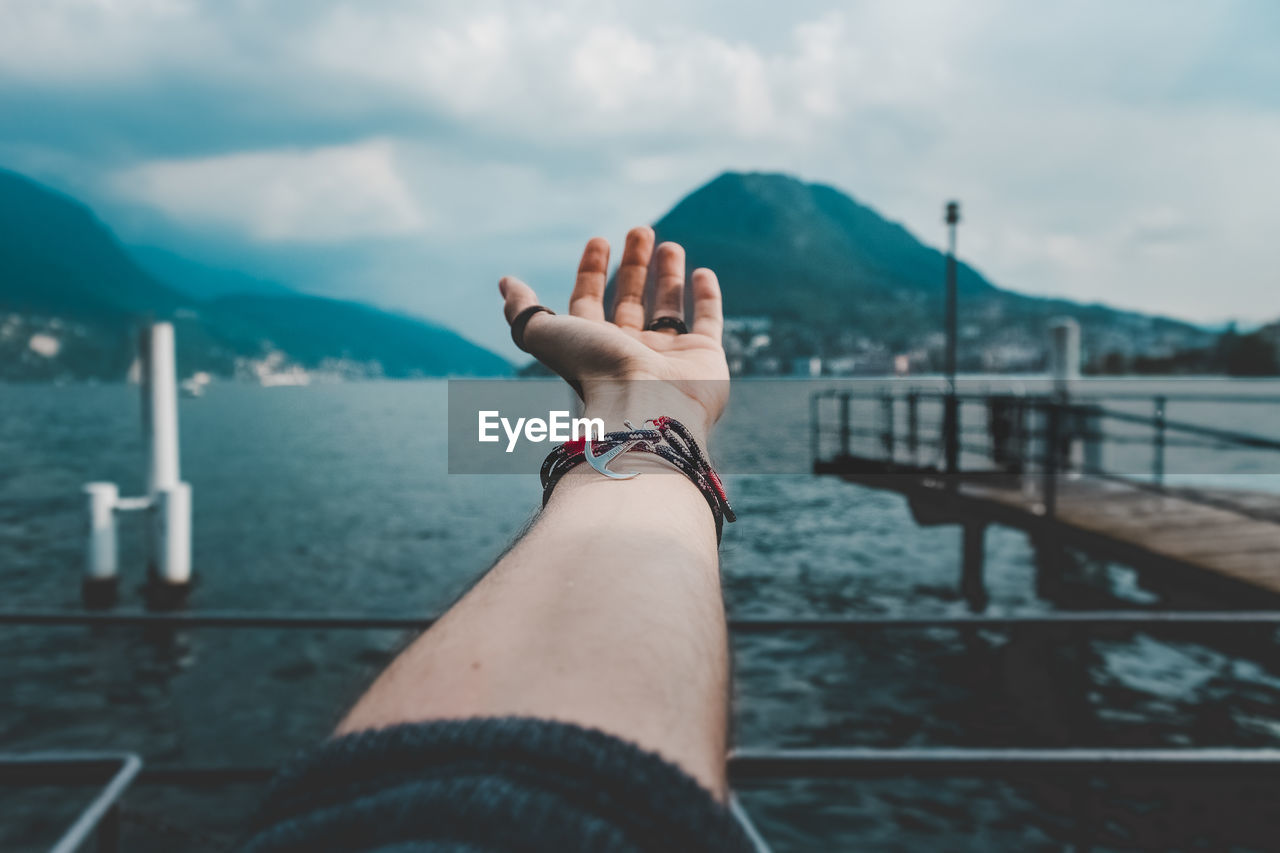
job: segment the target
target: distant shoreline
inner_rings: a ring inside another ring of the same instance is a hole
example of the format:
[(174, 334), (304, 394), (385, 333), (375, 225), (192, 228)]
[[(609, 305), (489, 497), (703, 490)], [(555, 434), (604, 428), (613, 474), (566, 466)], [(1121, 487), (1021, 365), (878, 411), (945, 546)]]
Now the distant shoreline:
[[(1086, 375), (1072, 381), (1083, 386), (1115, 382), (1180, 383), (1215, 382), (1255, 385), (1280, 384), (1280, 376), (1234, 376), (1223, 374), (1131, 374), (1127, 375)], [(939, 374), (913, 374), (904, 376), (848, 375), (817, 376), (783, 375), (754, 375), (732, 376), (731, 382), (800, 382), (819, 383), (842, 382), (944, 384), (947, 378)], [(313, 374), (311, 385), (433, 382), (458, 380), (475, 381), (562, 382), (557, 376), (489, 376), (470, 374), (455, 374), (432, 376), (345, 378)], [(0, 378), (0, 386), (137, 386), (127, 379), (109, 380), (75, 378), (57, 379), (18, 379)], [(956, 379), (962, 383), (987, 382), (1052, 382), (1052, 377), (1043, 373), (1007, 373), (1003, 374), (960, 374)], [(252, 380), (215, 376), (211, 384), (253, 387), (307, 387), (303, 386), (264, 386)]]

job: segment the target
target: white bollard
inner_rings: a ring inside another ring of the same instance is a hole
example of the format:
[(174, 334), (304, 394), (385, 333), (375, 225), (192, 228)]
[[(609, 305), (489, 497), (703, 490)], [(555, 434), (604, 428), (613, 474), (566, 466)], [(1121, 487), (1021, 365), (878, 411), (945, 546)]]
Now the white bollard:
[(183, 605), (192, 579), (191, 552), (191, 487), (180, 480), (177, 411), (178, 398), (174, 329), (171, 323), (154, 323), (142, 329), (139, 338), (144, 436), (148, 460), (146, 497), (120, 498), (116, 484), (97, 482), (84, 486), (89, 499), (89, 528), (86, 556), (84, 594), (87, 606), (108, 606), (116, 600), (118, 559), (115, 516), (120, 512), (144, 510), (148, 513), (148, 540), (150, 555), (146, 601), (152, 608), (169, 609)]
[(171, 323), (156, 323), (143, 329), (140, 338), (142, 362), (142, 382), (144, 425), (148, 456), (148, 492), (154, 498), (158, 492), (171, 488), (180, 481), (177, 406), (178, 393), (176, 375), (174, 332)]
[(178, 483), (173, 488), (160, 492), (156, 497), (152, 509), (154, 529), (153, 534), (154, 580), (169, 585), (187, 585), (191, 579), (191, 489), (188, 483)]
[(182, 605), (191, 580), (191, 488), (180, 480), (177, 406), (178, 402), (174, 331), (171, 323), (155, 323), (143, 330), (140, 340), (143, 369), (143, 399), (144, 423), (148, 457), (148, 493), (151, 503), (149, 590), (148, 600), (153, 607), (164, 609)]
[(1061, 395), (1069, 394), (1071, 383), (1080, 378), (1080, 369), (1081, 353), (1079, 324), (1071, 317), (1059, 317), (1050, 322), (1050, 340), (1049, 365), (1055, 392)]
[(90, 482), (83, 487), (88, 499), (88, 531), (82, 592), (85, 605), (92, 608), (109, 607), (115, 603), (118, 593), (118, 549), (115, 511), (118, 498), (118, 488), (114, 483), (102, 482)]

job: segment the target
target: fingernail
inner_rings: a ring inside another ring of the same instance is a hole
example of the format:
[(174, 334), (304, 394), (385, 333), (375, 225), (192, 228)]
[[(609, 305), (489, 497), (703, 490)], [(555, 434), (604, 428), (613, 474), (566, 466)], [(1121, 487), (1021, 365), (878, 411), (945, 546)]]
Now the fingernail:
[(501, 295), (505, 298), (506, 296), (507, 280), (505, 276), (499, 280), (498, 285), (499, 290)]

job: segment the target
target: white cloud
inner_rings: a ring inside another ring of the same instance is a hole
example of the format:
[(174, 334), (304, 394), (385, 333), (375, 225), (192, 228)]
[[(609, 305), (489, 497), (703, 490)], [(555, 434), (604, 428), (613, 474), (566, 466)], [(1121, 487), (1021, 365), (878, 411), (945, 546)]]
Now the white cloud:
[(124, 80), (142, 78), (159, 64), (178, 64), (183, 58), (207, 54), (203, 48), (217, 32), (217, 28), (204, 26), (200, 5), (192, 0), (6, 0), (0, 7), (0, 74), (35, 81), (82, 85), (97, 88)]
[[(656, 218), (695, 183), (725, 168), (778, 169), (840, 186), (931, 241), (941, 241), (940, 204), (955, 195), (966, 204), (961, 251), (1001, 285), (1205, 318), (1233, 313), (1261, 320), (1280, 311), (1269, 291), (1280, 128), (1280, 58), (1263, 35), (1278, 24), (1274, 4), (1236, 0), (1218, 2), (1090, 0), (1052, 7), (1015, 0), (868, 0), (859, 3), (701, 4), (653, 0), (640, 11), (633, 4), (571, 0), (551, 11), (515, 1), (272, 4), (138, 0), (10, 0), (0, 6), (0, 91), (17, 85), (57, 100), (60, 92), (97, 92), (142, 115), (136, 127), (151, 128), (156, 86), (208, 84), (202, 104), (218, 141), (195, 157), (147, 154), (148, 140), (109, 126), (115, 151), (137, 149), (144, 159), (109, 182), (115, 192), (190, 223), (215, 225), (259, 241), (324, 241), (405, 235), (439, 242), (435, 254), (460, 280), (503, 252), (513, 273), (562, 253), (567, 288), (577, 243), (592, 233), (616, 235), (638, 220)], [(398, 286), (378, 248), (369, 254), (388, 302), (419, 297), (416, 277)], [(36, 141), (0, 118), (0, 151), (32, 151)], [(72, 99), (67, 134), (91, 134)]]
[(119, 193), (194, 225), (211, 225), (240, 230), (253, 239), (266, 242), (313, 242), (402, 235), (421, 230), (428, 222), (418, 202), (409, 194), (395, 166), (393, 145), (377, 140), (344, 146), (250, 152), (196, 159), (147, 162), (114, 175), (112, 181)]

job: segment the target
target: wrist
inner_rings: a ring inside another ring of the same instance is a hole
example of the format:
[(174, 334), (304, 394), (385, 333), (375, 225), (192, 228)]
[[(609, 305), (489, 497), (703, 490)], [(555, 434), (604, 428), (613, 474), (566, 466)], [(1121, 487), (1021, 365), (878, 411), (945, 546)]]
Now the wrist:
[(714, 420), (703, 404), (666, 382), (659, 380), (636, 380), (626, 382), (584, 387), (584, 417), (603, 419), (606, 432), (626, 429), (623, 421), (630, 421), (638, 428), (645, 428), (644, 421), (661, 416), (673, 418), (685, 426), (700, 444), (706, 447)]
[[(687, 482), (683, 493), (697, 495), (710, 512), (718, 541), (723, 524), (737, 519), (723, 487), (707, 456), (707, 436), (714, 419), (706, 410), (706, 401), (685, 394), (668, 383), (642, 381), (615, 385), (605, 388), (586, 386), (584, 415), (602, 422), (606, 435), (617, 432), (604, 445), (567, 443), (551, 451), (541, 468), (545, 505), (564, 478), (586, 488), (587, 483), (615, 482), (654, 469), (683, 475), (675, 479)], [(611, 470), (590, 458), (590, 466), (579, 465), (594, 449), (606, 465), (621, 453), (628, 460)], [(637, 454), (625, 453), (639, 445)], [(628, 494), (636, 493), (635, 489), (625, 489)], [(637, 430), (629, 435), (623, 430)]]

